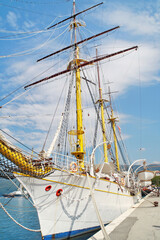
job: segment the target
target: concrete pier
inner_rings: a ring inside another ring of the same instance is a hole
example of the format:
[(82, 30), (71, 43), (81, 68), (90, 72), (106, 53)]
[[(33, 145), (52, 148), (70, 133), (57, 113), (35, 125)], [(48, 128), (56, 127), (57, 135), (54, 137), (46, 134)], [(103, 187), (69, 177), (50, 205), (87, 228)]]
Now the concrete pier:
[[(137, 204), (135, 205), (109, 224), (109, 225), (105, 227), (106, 230), (110, 238), (110, 240), (160, 240), (160, 198), (155, 195), (151, 194), (148, 195), (148, 196), (143, 199)], [(93, 236), (88, 240), (103, 240), (104, 238), (102, 232), (103, 231), (100, 231)], [(158, 202), (158, 206), (154, 207), (154, 202)]]

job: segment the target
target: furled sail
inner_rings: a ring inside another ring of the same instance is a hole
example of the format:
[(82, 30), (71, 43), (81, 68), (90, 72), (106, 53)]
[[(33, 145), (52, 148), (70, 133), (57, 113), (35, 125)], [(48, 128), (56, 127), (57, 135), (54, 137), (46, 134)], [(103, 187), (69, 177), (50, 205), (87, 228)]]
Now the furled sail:
[[(18, 170), (19, 172), (33, 176), (41, 177), (41, 176), (45, 175), (52, 170), (51, 164), (45, 163), (45, 161), (42, 162), (40, 159), (36, 160), (33, 160), (31, 156), (28, 156), (23, 153), (22, 150), (16, 147), (10, 142), (7, 140), (5, 136), (1, 133), (0, 134), (0, 154), (2, 154), (5, 158), (9, 160), (19, 168), (15, 168), (14, 165), (10, 165), (10, 168)], [(36, 161), (40, 163), (39, 165), (35, 164)]]
[(47, 157), (51, 157), (50, 156), (55, 146), (55, 144), (59, 135), (61, 128), (63, 119), (63, 115), (62, 115), (58, 128), (53, 140), (46, 154)]

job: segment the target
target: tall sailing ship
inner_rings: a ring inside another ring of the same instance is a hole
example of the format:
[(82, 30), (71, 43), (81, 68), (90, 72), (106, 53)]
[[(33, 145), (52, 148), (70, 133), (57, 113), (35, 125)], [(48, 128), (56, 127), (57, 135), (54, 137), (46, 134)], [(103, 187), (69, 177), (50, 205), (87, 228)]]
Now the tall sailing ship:
[[(44, 148), (37, 154), (34, 150), (29, 153), (25, 152), (11, 143), (5, 136), (5, 132), (1, 130), (0, 137), (0, 152), (1, 156), (0, 160), (1, 172), (9, 173), (11, 178), (13, 175), (25, 188), (32, 199), (38, 215), (43, 240), (52, 239), (67, 239), (76, 237), (100, 229), (101, 225), (106, 225), (129, 208), (139, 200), (139, 188), (133, 178), (131, 173), (126, 174), (125, 167), (128, 163), (119, 149), (122, 139), (118, 139), (116, 131), (117, 127), (117, 119), (114, 114), (111, 102), (111, 92), (109, 87), (108, 96), (108, 101), (103, 98), (102, 88), (101, 84), (99, 63), (108, 58), (133, 50), (137, 50), (137, 46), (126, 49), (110, 54), (106, 54), (99, 56), (96, 50), (96, 57), (90, 60), (85, 60), (81, 58), (80, 46), (90, 40), (106, 34), (119, 28), (119, 26), (113, 28), (81, 40), (78, 39), (79, 28), (84, 25), (77, 18), (77, 16), (102, 4), (102, 3), (93, 6), (80, 12), (75, 13), (75, 0), (73, 0), (73, 13), (70, 17), (59, 22), (49, 27), (49, 30), (65, 21), (70, 20), (70, 29), (73, 41), (70, 45), (65, 47), (38, 60), (38, 62), (64, 51), (73, 50), (72, 58), (65, 69), (61, 71), (32, 83), (25, 86), (25, 90), (54, 78), (69, 74), (70, 79), (65, 104), (52, 143), (46, 152)], [(89, 95), (92, 103), (96, 121), (92, 120), (86, 120), (84, 114), (83, 95), (85, 92), (87, 100)], [(87, 66), (96, 68), (97, 84), (87, 77), (85, 71)], [(96, 100), (92, 88), (98, 88), (99, 97)], [(112, 131), (112, 140), (107, 132), (107, 124)], [(93, 130), (93, 135), (86, 131), (87, 123), (89, 128)], [(96, 138), (101, 136), (101, 142), (97, 143)], [(85, 91), (83, 92), (82, 86), (85, 82)], [(120, 164), (120, 157), (124, 159), (124, 162)], [(73, 110), (76, 114), (73, 116)], [(75, 103), (75, 107), (71, 106)]]

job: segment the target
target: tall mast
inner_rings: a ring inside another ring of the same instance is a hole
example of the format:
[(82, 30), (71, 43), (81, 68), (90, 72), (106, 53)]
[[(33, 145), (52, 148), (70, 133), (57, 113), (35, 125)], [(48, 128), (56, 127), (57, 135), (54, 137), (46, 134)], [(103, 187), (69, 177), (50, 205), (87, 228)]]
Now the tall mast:
[(117, 166), (117, 170), (120, 171), (119, 159), (118, 152), (117, 140), (115, 127), (115, 123), (117, 120), (116, 116), (115, 118), (114, 115), (114, 114), (111, 101), (111, 97), (110, 86), (109, 88), (109, 98), (111, 110), (111, 115), (109, 119), (109, 120), (111, 123), (111, 124), (113, 131), (114, 142), (115, 152), (116, 162)]
[[(85, 155), (84, 148), (84, 140), (83, 133), (84, 135), (83, 127), (82, 112), (81, 93), (81, 81), (79, 63), (80, 65), (79, 54), (79, 49), (76, 43), (77, 42), (76, 29), (80, 23), (76, 22), (76, 15), (73, 20), (73, 24), (74, 38), (75, 47), (74, 54), (74, 58), (73, 63), (74, 63), (76, 67), (75, 71), (76, 79), (76, 114), (77, 126), (77, 130), (76, 134), (77, 136), (76, 151), (72, 152), (72, 156), (73, 154), (78, 160), (80, 169), (83, 169), (84, 167), (84, 153)], [(73, 15), (75, 15), (75, 0), (73, 0)]]
[[(70, 29), (73, 29), (74, 37), (74, 44), (72, 44), (62, 49), (48, 55), (42, 58), (37, 60), (38, 62), (68, 49), (72, 47), (74, 47), (74, 55), (73, 60), (69, 62), (67, 69), (64, 70), (60, 72), (54, 73), (54, 74), (24, 86), (24, 90), (35, 85), (59, 76), (74, 71), (76, 79), (76, 116), (77, 128), (76, 130), (72, 130), (68, 132), (69, 135), (73, 135), (77, 137), (76, 146), (72, 152), (70, 153), (73, 155), (77, 158), (78, 163), (81, 170), (84, 168), (84, 153), (85, 155), (84, 146), (84, 136), (83, 123), (82, 114), (81, 91), (81, 82), (80, 69), (84, 67), (92, 64), (115, 56), (132, 50), (137, 50), (138, 46), (134, 46), (120, 51), (109, 54), (106, 54), (88, 61), (79, 58), (79, 49), (78, 45), (86, 41), (90, 40), (99, 36), (105, 34), (118, 28), (120, 27), (118, 26), (116, 27), (97, 34), (90, 37), (77, 42), (76, 30), (78, 26), (82, 26), (82, 24), (76, 20), (76, 16), (100, 5), (104, 3), (102, 2), (82, 11), (75, 14), (75, 0), (73, 0), (73, 15), (49, 27), (48, 29), (52, 28), (56, 26), (61, 23), (70, 19), (74, 19), (73, 20), (70, 25)], [(102, 97), (102, 90), (100, 86), (100, 79), (99, 82), (99, 90), (100, 100), (99, 100), (101, 107), (101, 111), (103, 130), (104, 151), (104, 156), (105, 162), (108, 162), (107, 151), (107, 145), (106, 140), (107, 140), (105, 132), (104, 107), (103, 109), (104, 98), (103, 100)], [(99, 66), (97, 65), (98, 73), (99, 71)], [(73, 145), (71, 142), (71, 147), (73, 147)], [(74, 148), (75, 146), (75, 140), (74, 142)]]
[[(105, 123), (104, 112), (104, 108), (103, 104), (105, 100), (102, 98), (102, 90), (100, 81), (99, 66), (98, 61), (97, 64), (97, 71), (98, 77), (99, 93), (99, 98), (98, 102), (100, 103), (101, 110), (101, 114), (102, 128), (103, 142), (104, 142), (103, 146), (104, 154), (104, 162), (108, 162), (107, 149), (107, 144), (106, 140), (107, 142), (106, 134)], [(98, 57), (98, 52), (96, 48), (96, 57)]]

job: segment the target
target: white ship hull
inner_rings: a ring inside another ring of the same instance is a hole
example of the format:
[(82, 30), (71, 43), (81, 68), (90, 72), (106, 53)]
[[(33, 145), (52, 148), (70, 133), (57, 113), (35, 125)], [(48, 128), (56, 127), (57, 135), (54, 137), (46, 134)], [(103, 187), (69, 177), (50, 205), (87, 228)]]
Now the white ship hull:
[[(99, 224), (90, 194), (90, 190), (86, 174), (82, 175), (74, 174), (56, 169), (53, 173), (43, 179), (39, 179), (18, 174), (16, 174), (17, 179), (22, 183), (32, 198), (38, 213), (42, 236), (44, 240), (51, 239), (67, 239), (70, 237), (74, 237), (99, 228)], [(123, 187), (114, 182), (103, 179), (96, 180), (96, 179), (90, 176), (90, 181), (93, 189), (95, 198), (103, 223), (107, 224), (132, 206), (136, 201), (136, 197), (131, 196), (129, 192)], [(55, 195), (59, 189), (64, 190), (60, 196)]]

